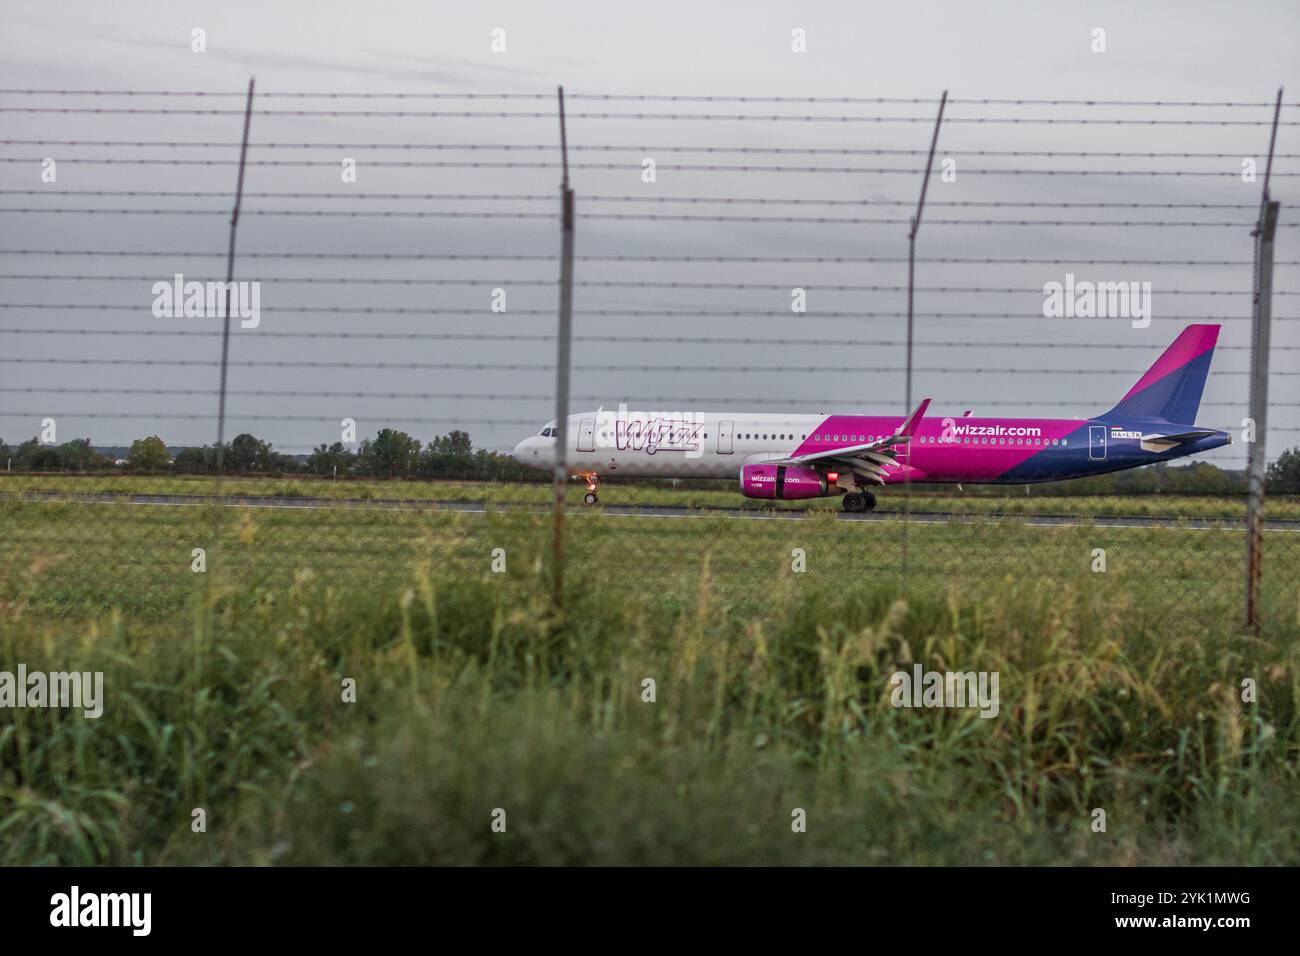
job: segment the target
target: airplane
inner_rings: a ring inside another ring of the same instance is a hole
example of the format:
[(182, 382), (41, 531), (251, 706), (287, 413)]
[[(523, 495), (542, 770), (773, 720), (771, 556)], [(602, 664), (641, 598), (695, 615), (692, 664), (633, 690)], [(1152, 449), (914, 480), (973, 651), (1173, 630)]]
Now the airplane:
[(512, 457), (530, 467), (553, 470), (556, 440), (567, 433), (566, 464), (571, 476), (586, 480), (585, 503), (596, 505), (601, 476), (738, 478), (741, 495), (755, 499), (794, 500), (840, 496), (845, 512), (864, 512), (875, 507), (874, 487), (904, 483), (1023, 484), (1079, 478), (1171, 460), (1231, 444), (1231, 434), (1194, 424), (1221, 326), (1194, 323), (1186, 328), (1112, 409), (1090, 419), (1001, 418), (925, 417), (931, 400), (923, 400), (907, 417), (846, 414), (752, 414), (725, 412), (594, 411), (568, 416), (565, 430), (552, 421), (513, 448)]

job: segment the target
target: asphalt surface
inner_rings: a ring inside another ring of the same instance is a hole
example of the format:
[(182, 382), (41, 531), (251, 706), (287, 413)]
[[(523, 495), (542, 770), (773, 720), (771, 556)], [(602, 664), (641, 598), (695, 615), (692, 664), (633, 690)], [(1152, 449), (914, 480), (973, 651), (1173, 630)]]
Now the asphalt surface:
[[(550, 513), (550, 505), (523, 503), (491, 503), (484, 501), (393, 499), (345, 499), (309, 497), (179, 495), (165, 494), (47, 492), (33, 491), (1, 495), (0, 500), (58, 501), (145, 506), (180, 507), (222, 503), (228, 506), (297, 510), (340, 509), (430, 511), (477, 513), (495, 512)], [(976, 522), (1009, 518), (1029, 526), (1070, 527), (1083, 524), (1111, 528), (1175, 528), (1185, 530), (1244, 531), (1244, 519), (1223, 519), (1162, 516), (1133, 516), (1111, 515), (1086, 516), (1053, 514), (1032, 515), (991, 512), (975, 514), (951, 512), (912, 512), (911, 521), (918, 523)], [(611, 503), (590, 507), (583, 505), (569, 507), (569, 514), (667, 519), (685, 519), (721, 516), (744, 520), (807, 520), (821, 510), (728, 508), (722, 506), (680, 507), (660, 505)], [(900, 512), (871, 512), (854, 514), (833, 512), (838, 520), (868, 522), (898, 521), (902, 516)], [(1273, 519), (1266, 522), (1266, 530), (1300, 532), (1300, 519)]]

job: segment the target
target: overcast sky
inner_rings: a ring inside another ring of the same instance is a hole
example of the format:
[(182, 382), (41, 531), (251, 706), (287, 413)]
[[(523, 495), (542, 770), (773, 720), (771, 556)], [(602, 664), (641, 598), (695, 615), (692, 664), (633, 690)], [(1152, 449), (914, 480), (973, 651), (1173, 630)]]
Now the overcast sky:
[[(933, 178), (918, 256), (1061, 259), (1062, 263), (994, 265), (921, 262), (917, 287), (989, 287), (1009, 292), (918, 292), (915, 395), (935, 397), (932, 414), (1089, 415), (1108, 409), (1190, 320), (1225, 319), (1200, 422), (1235, 429), (1246, 411), (1252, 236), (1261, 183), (1242, 183), (1241, 159), (1264, 157), (1277, 86), (1300, 102), (1300, 13), (1294, 3), (598, 3), (71, 2), (10, 6), (0, 38), (1, 107), (218, 109), (218, 115), (4, 113), (3, 209), (173, 210), (169, 213), (0, 213), (0, 275), (107, 275), (103, 281), (0, 278), (0, 358), (57, 359), (58, 363), (0, 361), (0, 438), (16, 445), (55, 416), (61, 441), (85, 435), (101, 446), (159, 433), (170, 446), (214, 441), (220, 319), (155, 319), (151, 285), (178, 272), (197, 280), (223, 277), (243, 100), (238, 94), (200, 98), (21, 95), (14, 90), (242, 91), (252, 75), (258, 87), (238, 252), (427, 256), (415, 259), (239, 257), (235, 277), (261, 280), (261, 326), (232, 333), (228, 436), (248, 430), (288, 452), (339, 439), (339, 419), (355, 417), (361, 438), (388, 424), (424, 440), (461, 426), (482, 446), (506, 449), (552, 417), (553, 372), (554, 344), (557, 262), (445, 256), (554, 256), (559, 252), (556, 84), (568, 90), (572, 177), (578, 203), (578, 282), (733, 283), (741, 289), (577, 287), (572, 405), (859, 412), (901, 412), (904, 296), (894, 291), (834, 291), (827, 286), (905, 284), (908, 220), (919, 191), (925, 155), (773, 153), (771, 149), (926, 150), (937, 104), (608, 101), (580, 94), (782, 97), (951, 97), (936, 156), (956, 160), (956, 182)], [(1143, 330), (1123, 320), (1043, 319), (1043, 284), (1070, 273), (1087, 280), (1152, 282), (1154, 320)], [(1269, 456), (1300, 443), (1298, 297), (1275, 296), (1271, 393)], [(1296, 126), (1281, 127), (1272, 195), (1283, 202), (1275, 289), (1295, 293)], [(1229, 227), (944, 225), (962, 219), (1229, 221)], [(977, 98), (1246, 102), (1255, 108), (973, 104)], [(881, 257), (905, 261), (866, 263), (609, 262), (588, 257)], [(963, 123), (980, 117), (1232, 120), (1238, 126)], [(545, 99), (300, 99), (265, 93), (544, 93)], [(887, 218), (878, 224), (601, 219), (608, 215)], [(1225, 153), (1191, 158), (969, 156), (973, 150)], [(970, 202), (1225, 204), (1207, 209), (971, 207)], [(1232, 266), (1087, 265), (1085, 259), (1228, 260)], [(269, 115), (268, 110), (406, 110), (417, 116)], [(813, 117), (799, 120), (592, 117), (591, 113)], [(836, 167), (822, 172), (678, 170), (677, 165)], [(469, 200), (381, 199), (378, 193), (543, 197)], [(1068, 175), (1118, 169), (1220, 173), (1214, 176)], [(532, 163), (525, 167), (378, 166), (378, 162)], [(69, 195), (84, 191), (201, 191), (202, 196)], [(385, 368), (395, 363), (526, 366), (520, 369)], [(214, 165), (82, 162), (78, 159), (210, 160)], [(402, 212), (402, 217), (267, 214), (358, 210)], [(808, 288), (808, 314), (790, 314), (790, 288)], [(1245, 461), (1240, 443), (1211, 455), (1226, 467)], [(453, 280), (461, 284), (321, 282), (342, 279)], [(495, 212), (494, 218), (413, 216), (416, 211)], [(446, 116), (447, 111), (544, 113), (542, 117)], [(648, 155), (659, 164), (656, 183), (642, 183), (639, 164)], [(508, 312), (490, 312), (492, 288), (505, 287)], [(341, 182), (342, 158), (357, 159), (357, 183)], [(719, 203), (723, 199), (802, 199), (804, 204)], [(57, 160), (57, 182), (41, 182), (43, 158)], [(667, 147), (750, 148), (750, 152), (684, 152)], [(791, 51), (793, 29), (806, 30), (807, 52)], [(191, 51), (194, 29), (206, 31), (206, 53)], [(1094, 29), (1105, 29), (1106, 52), (1092, 52)], [(953, 313), (1006, 313), (1008, 319), (956, 318)], [(496, 28), (505, 31), (505, 52), (491, 50)], [(600, 311), (653, 311), (651, 316), (593, 315)], [(452, 149), (493, 144), (537, 149)], [(16, 304), (123, 308), (17, 308)], [(666, 313), (740, 311), (742, 316)]]

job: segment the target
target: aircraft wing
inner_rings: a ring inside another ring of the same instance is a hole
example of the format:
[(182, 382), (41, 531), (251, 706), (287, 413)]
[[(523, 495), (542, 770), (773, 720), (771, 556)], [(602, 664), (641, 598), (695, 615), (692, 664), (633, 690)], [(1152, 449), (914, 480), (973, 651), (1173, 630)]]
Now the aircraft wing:
[(769, 463), (790, 465), (807, 464), (817, 462), (842, 462), (845, 466), (883, 484), (882, 466), (897, 463), (893, 446), (909, 441), (930, 403), (928, 398), (921, 402), (893, 434), (872, 442), (774, 460)]

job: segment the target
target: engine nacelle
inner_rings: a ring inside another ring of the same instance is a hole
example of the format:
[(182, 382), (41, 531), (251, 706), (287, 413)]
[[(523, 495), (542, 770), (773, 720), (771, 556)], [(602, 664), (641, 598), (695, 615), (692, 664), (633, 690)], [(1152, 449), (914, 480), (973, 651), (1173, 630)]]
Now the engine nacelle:
[(831, 496), (841, 494), (843, 489), (829, 482), (824, 474), (813, 469), (792, 465), (752, 464), (743, 466), (740, 473), (741, 492), (744, 496), (752, 498), (792, 500)]

